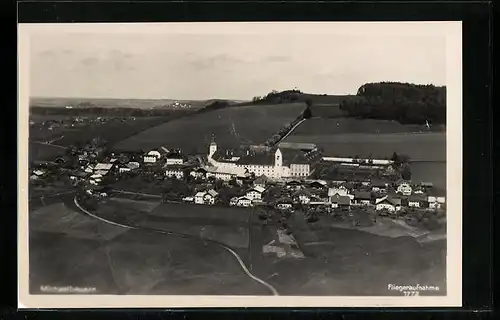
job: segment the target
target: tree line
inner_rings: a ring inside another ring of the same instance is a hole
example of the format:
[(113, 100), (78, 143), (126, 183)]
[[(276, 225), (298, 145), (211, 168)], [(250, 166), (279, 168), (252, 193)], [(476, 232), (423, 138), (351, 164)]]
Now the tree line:
[(340, 109), (346, 112), (348, 116), (354, 117), (390, 120), (394, 120), (404, 124), (425, 124), (427, 120), (431, 124), (446, 124), (446, 87), (440, 87), (432, 85), (418, 85), (406, 83), (392, 82), (381, 82), (379, 83), (369, 83), (362, 86), (358, 89), (357, 95), (357, 99), (347, 99), (340, 103)]

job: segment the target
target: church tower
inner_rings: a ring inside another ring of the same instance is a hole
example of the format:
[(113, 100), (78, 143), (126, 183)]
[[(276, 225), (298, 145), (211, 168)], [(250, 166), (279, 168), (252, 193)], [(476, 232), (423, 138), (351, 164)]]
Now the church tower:
[(280, 170), (281, 170), (282, 162), (282, 154), (280, 150), (281, 149), (277, 149), (275, 153), (275, 169)]
[(212, 142), (210, 144), (209, 148), (209, 152), (208, 157), (211, 158), (217, 150), (217, 145), (215, 141), (215, 137), (213, 135), (212, 137)]

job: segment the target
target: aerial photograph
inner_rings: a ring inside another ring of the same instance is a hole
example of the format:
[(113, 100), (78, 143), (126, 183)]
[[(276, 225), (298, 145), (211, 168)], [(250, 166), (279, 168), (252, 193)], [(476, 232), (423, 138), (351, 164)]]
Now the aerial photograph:
[(377, 32), (369, 26), (352, 33), (347, 27), (331, 34), (302, 32), (297, 28), (252, 28), (250, 26), (217, 32), (206, 26), (151, 32), (106, 32), (107, 28), (73, 31), (63, 26), (58, 31), (30, 35), (29, 64), (29, 214), (29, 294), (289, 296), (447, 296), (446, 260), (447, 254), (446, 42), (440, 34), (410, 35)]

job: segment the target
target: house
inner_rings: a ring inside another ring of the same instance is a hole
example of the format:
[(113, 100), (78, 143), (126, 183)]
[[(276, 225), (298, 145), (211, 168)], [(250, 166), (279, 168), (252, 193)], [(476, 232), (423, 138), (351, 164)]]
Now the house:
[(211, 190), (203, 192), (199, 192), (195, 195), (194, 200), (196, 204), (211, 204), (213, 205), (218, 194), (215, 190), (211, 189)]
[(251, 200), (258, 200), (262, 199), (262, 194), (264, 193), (265, 189), (265, 188), (258, 186), (260, 187), (254, 187), (251, 189), (246, 193), (246, 197)]
[(427, 201), (427, 197), (424, 196), (419, 194), (412, 194), (414, 195), (410, 195), (408, 199), (408, 206), (411, 207), (420, 208), (425, 207)]
[(207, 173), (207, 171), (206, 170), (202, 168), (199, 168), (190, 172), (190, 176), (200, 179), (201, 178), (205, 178)]
[(45, 171), (41, 170), (33, 170), (33, 175), (37, 176), (39, 177), (44, 175), (45, 173)]
[(315, 189), (326, 189), (327, 187), (327, 183), (323, 181), (314, 181), (310, 183), (309, 182), (309, 187)]
[(352, 200), (354, 199), (354, 195), (350, 194), (349, 189), (345, 186), (341, 185), (341, 186), (330, 188), (328, 190), (328, 197), (335, 196), (333, 195), (347, 196)]
[(420, 187), (427, 191), (433, 188), (433, 183), (431, 182), (421, 182), (420, 185)]
[(354, 203), (358, 205), (369, 205), (371, 202), (371, 194), (370, 192), (362, 191), (356, 191), (354, 195)]
[(398, 183), (397, 192), (398, 193), (409, 196), (412, 192), (412, 188), (410, 184), (406, 182), (403, 182), (399, 184)]
[(416, 194), (420, 194), (420, 195), (424, 194), (424, 189), (421, 187), (417, 187), (413, 189), (413, 193)]
[(311, 200), (311, 193), (307, 190), (298, 190), (300, 191), (296, 191), (292, 196), (293, 200), (302, 204), (309, 204), (309, 203)]
[(314, 206), (323, 205), (325, 204), (325, 200), (324, 200), (320, 197), (316, 195), (312, 195), (310, 196), (309, 205)]
[(182, 179), (184, 176), (184, 172), (182, 168), (175, 166), (167, 166), (165, 170), (165, 176), (169, 178), (170, 178), (174, 177), (178, 179)]
[(113, 164), (111, 163), (98, 163), (94, 168), (95, 171), (109, 171), (113, 166)]
[(302, 185), (300, 181), (295, 180), (291, 180), (286, 183), (286, 188), (289, 189), (293, 190), (297, 190), (301, 189)]
[(401, 199), (397, 198), (393, 198), (388, 196), (384, 196), (375, 200), (375, 204), (377, 212), (378, 211), (383, 210), (387, 210), (391, 212), (399, 211), (401, 208)]
[(100, 175), (104, 176), (108, 174), (109, 171), (105, 170), (95, 170), (94, 173)]
[(387, 183), (384, 182), (380, 180), (375, 180), (371, 182), (372, 191), (375, 192), (379, 192), (383, 193), (387, 192)]
[(131, 171), (131, 169), (125, 166), (121, 166), (120, 168), (119, 166), (119, 173), (122, 173)]
[(427, 200), (428, 202), (429, 209), (441, 209), (442, 207), (445, 203), (445, 197), (443, 196), (428, 196)]
[(264, 175), (262, 175), (258, 177), (253, 181), (253, 185), (254, 187), (258, 187), (265, 188), (266, 187), (267, 179)]
[(243, 196), (241, 197), (235, 197), (231, 199), (230, 204), (230, 205), (242, 207), (248, 207), (252, 206), (252, 200), (247, 197)]
[(196, 193), (194, 197), (194, 202), (197, 204), (202, 204), (206, 203), (204, 201), (204, 197), (206, 193), (207, 192), (203, 192), (201, 191), (197, 193)]
[(276, 207), (279, 209), (283, 210), (287, 209), (291, 209), (293, 205), (291, 200), (287, 199), (281, 199), (276, 202)]
[(140, 163), (135, 161), (131, 161), (127, 163), (126, 166), (132, 170), (134, 170), (140, 168)]
[(206, 172), (206, 177), (208, 178), (212, 177), (219, 180), (228, 181), (234, 178), (240, 177), (244, 177), (248, 173), (242, 168), (234, 168), (216, 167), (212, 167), (214, 166), (205, 168)]
[(155, 150), (151, 150), (153, 151), (149, 151), (143, 158), (144, 163), (156, 163), (161, 157), (161, 153)]
[(350, 208), (351, 200), (348, 196), (342, 196), (338, 194), (336, 194), (330, 197), (330, 201), (332, 208)]
[(179, 152), (169, 152), (166, 156), (166, 164), (169, 165), (182, 165), (184, 162), (184, 160), (182, 156)]

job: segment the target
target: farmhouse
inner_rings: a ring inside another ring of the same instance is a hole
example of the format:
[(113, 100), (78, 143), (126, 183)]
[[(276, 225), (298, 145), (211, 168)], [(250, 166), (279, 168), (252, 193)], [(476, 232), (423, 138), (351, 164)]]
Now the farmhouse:
[(113, 166), (113, 164), (111, 163), (98, 163), (94, 168), (95, 171), (109, 171)]
[(206, 170), (202, 168), (199, 168), (190, 172), (190, 176), (191, 176), (195, 178), (202, 178), (206, 177), (207, 172)]
[(401, 194), (409, 196), (412, 192), (412, 188), (410, 184), (407, 182), (400, 182), (402, 183), (398, 184), (397, 191), (397, 193), (401, 193)]
[(224, 181), (228, 181), (234, 178), (245, 176), (245, 174), (246, 174), (244, 169), (235, 167), (236, 168), (224, 167), (207, 167), (206, 169), (205, 167), (206, 173), (206, 177), (208, 178), (213, 177), (216, 179), (222, 180)]
[(304, 156), (303, 152), (297, 150), (274, 148), (270, 150), (259, 151), (251, 150), (247, 150), (243, 155), (236, 155), (233, 153), (223, 152), (219, 151), (216, 143), (212, 142), (209, 147), (208, 159), (209, 163), (216, 167), (223, 168), (240, 168), (259, 176), (264, 175), (270, 178), (279, 179), (289, 177), (307, 177), (310, 173), (310, 164), (308, 159)]
[(241, 197), (235, 197), (230, 200), (230, 205), (235, 206), (244, 207), (248, 207), (252, 206), (252, 200), (247, 197), (243, 196)]
[(428, 205), (430, 209), (440, 209), (445, 203), (445, 197), (443, 196), (428, 196), (427, 201), (428, 201)]
[(253, 186), (256, 187), (266, 188), (266, 184), (267, 180), (265, 176), (262, 175), (258, 177), (253, 181)]
[(351, 199), (347, 196), (342, 196), (338, 194), (336, 194), (332, 196), (331, 195), (330, 200), (332, 208), (349, 208), (351, 203)]
[(144, 163), (156, 163), (161, 157), (161, 155), (159, 151), (153, 150), (151, 151), (149, 151), (143, 158)]
[(350, 194), (349, 189), (344, 186), (340, 186), (338, 187), (329, 188), (328, 191), (328, 196), (340, 195), (341, 196), (348, 196), (351, 200), (354, 199), (354, 195)]
[(327, 189), (327, 183), (324, 181), (320, 180), (318, 181), (313, 181), (309, 183), (309, 187), (313, 188), (314, 189)]
[(424, 196), (420, 194), (414, 194), (408, 197), (408, 206), (411, 207), (420, 208), (424, 207), (427, 201), (427, 198)]
[(281, 199), (276, 202), (276, 207), (279, 209), (283, 210), (287, 209), (291, 209), (293, 204), (292, 205), (292, 201), (288, 199)]
[(401, 199), (397, 198), (391, 198), (387, 196), (384, 196), (384, 197), (376, 199), (375, 202), (376, 210), (380, 211), (381, 210), (387, 210), (391, 212), (398, 211), (401, 209)]
[(299, 181), (295, 180), (291, 180), (286, 183), (286, 188), (292, 190), (300, 190), (302, 187), (302, 183)]
[(299, 191), (294, 192), (292, 196), (293, 200), (299, 203), (304, 204), (308, 204), (311, 200), (312, 195), (309, 191), (305, 190), (299, 190)]
[(358, 205), (369, 205), (371, 202), (371, 194), (370, 192), (360, 191), (356, 191), (354, 197), (354, 203)]
[(176, 166), (166, 166), (165, 172), (165, 176), (169, 178), (170, 178), (174, 177), (178, 179), (182, 179), (184, 176), (184, 172), (182, 167)]
[(182, 165), (184, 162), (183, 156), (180, 153), (176, 152), (169, 152), (166, 156), (166, 164), (169, 165)]
[(371, 183), (372, 191), (375, 192), (387, 192), (387, 183), (384, 182), (380, 180), (373, 180)]
[(262, 199), (262, 195), (265, 190), (264, 188), (260, 187), (253, 187), (253, 188), (249, 190), (246, 194), (246, 198), (247, 198), (251, 200), (260, 200)]
[(213, 205), (218, 194), (215, 190), (211, 189), (211, 190), (203, 192), (199, 192), (195, 195), (194, 200), (196, 204), (208, 204)]

